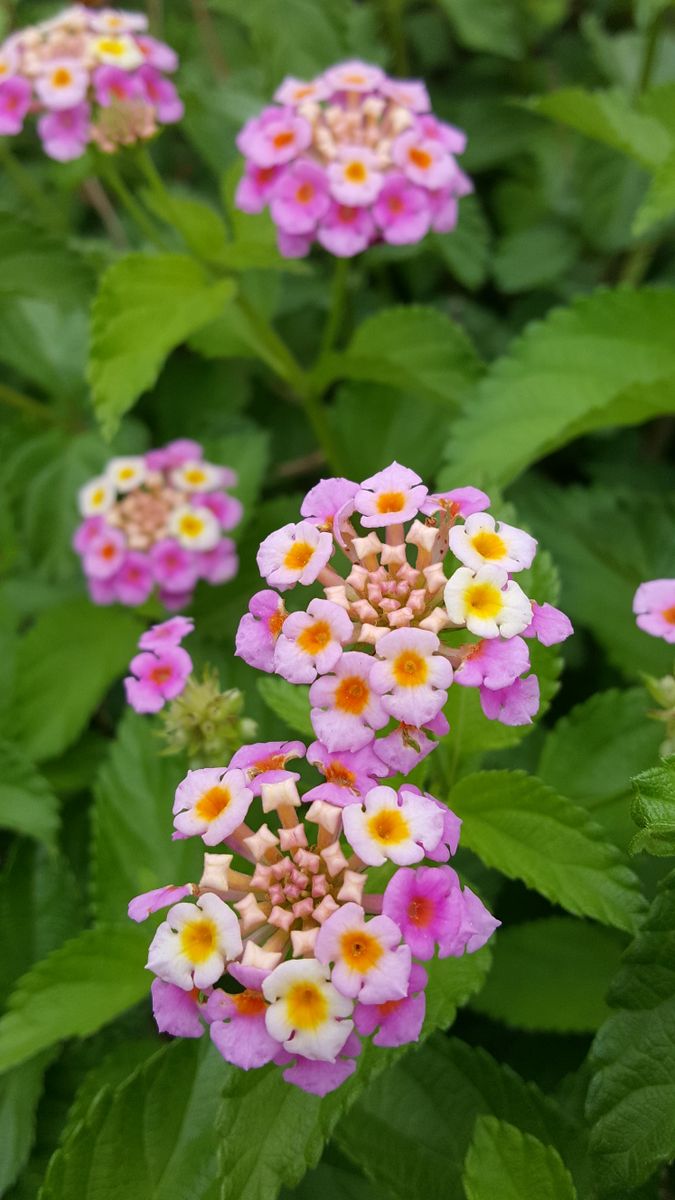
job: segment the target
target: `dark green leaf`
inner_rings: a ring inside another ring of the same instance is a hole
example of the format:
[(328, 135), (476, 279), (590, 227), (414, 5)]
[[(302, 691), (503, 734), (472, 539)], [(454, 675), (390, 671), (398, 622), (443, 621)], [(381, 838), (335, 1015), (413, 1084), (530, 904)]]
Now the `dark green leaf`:
[(631, 849), (633, 853), (644, 851), (659, 856), (675, 855), (675, 756), (671, 756), (659, 766), (646, 771), (633, 779), (634, 796), (631, 813), (633, 819), (640, 829), (633, 839)]
[(59, 823), (58, 802), (44, 777), (40, 775), (31, 762), (10, 742), (0, 739), (0, 827), (33, 837), (48, 844), (54, 842)]
[(308, 696), (309, 689), (301, 685), (292, 685), (281, 679), (273, 676), (266, 676), (257, 680), (258, 690), (266, 705), (293, 731), (313, 740), (314, 734), (310, 718), (310, 708)]

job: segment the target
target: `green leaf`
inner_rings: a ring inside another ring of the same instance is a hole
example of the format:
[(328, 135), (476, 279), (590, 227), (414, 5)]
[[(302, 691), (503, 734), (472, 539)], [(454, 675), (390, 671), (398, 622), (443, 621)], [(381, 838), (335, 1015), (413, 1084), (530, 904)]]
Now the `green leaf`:
[(637, 1186), (675, 1154), (675, 873), (671, 873), (663, 882), (642, 929), (626, 953), (624, 963), (613, 984), (608, 1000), (618, 1011), (602, 1026), (593, 1044), (590, 1059), (595, 1072), (588, 1093), (587, 1114), (592, 1126), (591, 1145), (595, 1156), (598, 1187), (604, 1193)]
[(564, 225), (553, 221), (548, 221), (506, 234), (497, 245), (492, 262), (495, 281), (503, 292), (516, 293), (547, 285), (557, 280), (571, 268), (579, 253), (578, 240)]
[(552, 917), (503, 928), (494, 939), (492, 967), (484, 988), (472, 1001), (472, 1008), (510, 1026), (527, 1030), (582, 1033), (595, 1032), (609, 1014), (604, 997), (617, 968), (623, 947), (623, 940), (611, 931), (570, 918)]
[(520, 35), (517, 8), (507, 0), (440, 0), (441, 6), (452, 23), (458, 41), (471, 50), (484, 51), (516, 60), (523, 51), (522, 39)]
[(59, 948), (24, 975), (9, 999), (7, 1012), (0, 1019), (0, 1072), (22, 1063), (38, 1052), (66, 1038), (90, 1035), (141, 999), (148, 991), (148, 976), (143, 969), (147, 954), (148, 940), (147, 931), (130, 925), (118, 928), (103, 926), (85, 931)]
[(0, 1158), (0, 1195), (4, 1195), (8, 1188), (16, 1179), (28, 1158), (34, 1136), (35, 1114), (43, 1089), (44, 1073), (51, 1056), (48, 1051), (7, 1072), (0, 1077), (0, 1138), (3, 1152)]
[[(633, 385), (652, 384), (675, 377), (675, 348), (669, 333), (675, 316), (675, 291), (668, 289), (601, 292), (576, 300), (569, 308), (556, 309), (542, 321), (531, 325), (506, 356), (497, 361), (465, 402), (463, 415), (455, 422), (448, 449), (452, 478), (507, 484), (534, 461), (590, 428), (600, 428), (613, 423), (612, 402)], [(662, 398), (663, 412), (675, 411), (675, 394), (667, 389)], [(640, 399), (636, 402), (632, 420), (646, 419)], [(631, 411), (624, 412), (621, 423), (630, 423)]]
[(530, 100), (529, 106), (532, 110), (561, 122), (583, 134), (627, 154), (645, 167), (654, 168), (667, 157), (671, 149), (671, 140), (667, 131), (659, 121), (632, 108), (625, 92), (619, 88), (591, 92), (579, 87), (567, 87)]
[[(290, 1188), (298, 1183), (307, 1170), (318, 1163), (324, 1144), (340, 1117), (354, 1101), (369, 1080), (405, 1053), (407, 1047), (387, 1051), (369, 1044), (359, 1056), (356, 1073), (336, 1091), (321, 1099), (289, 1086), (284, 1082), (279, 1068), (272, 1066), (261, 1072), (231, 1072), (219, 1121), (222, 1139), (221, 1168), (223, 1176), (221, 1200), (275, 1200), (281, 1183)], [(478, 954), (429, 964), (430, 981), (427, 991), (427, 1013), (423, 1035), (428, 1035), (434, 1027), (449, 1025), (457, 1008), (481, 983), (489, 963), (489, 951), (482, 950)]]
[(646, 232), (654, 225), (672, 216), (675, 211), (675, 153), (671, 153), (668, 158), (657, 166), (653, 175), (646, 195), (635, 217), (633, 231), (636, 236), (640, 236)]
[[(335, 399), (328, 410), (328, 417), (343, 461), (349, 462), (351, 474), (359, 478), (365, 478), (379, 470), (382, 462), (401, 461), (424, 477), (434, 476), (441, 462), (443, 446), (438, 437), (439, 412), (437, 403), (417, 393), (403, 392), (392, 386), (368, 382), (346, 381), (337, 388)], [(354, 439), (354, 430), (358, 428), (360, 437)], [(415, 419), (410, 421), (413, 410)]]
[(215, 1200), (216, 1158), (217, 1143), (214, 1123), (220, 1089), (228, 1068), (208, 1038), (199, 1041), (180, 1039), (162, 1049), (117, 1088), (107, 1087), (100, 1091), (84, 1121), (76, 1125), (51, 1160), (39, 1200), (68, 1200), (72, 1197), (95, 1197), (105, 1200)]
[(327, 371), (329, 378), (345, 378), (377, 382), (422, 395), (446, 408), (454, 408), (467, 389), (480, 376), (481, 366), (469, 338), (457, 324), (437, 310), (420, 306), (410, 306), (403, 308), (385, 309), (366, 319), (358, 328), (346, 352), (329, 360)]
[[(340, 0), (326, 0), (319, 6), (311, 0), (283, 0), (283, 19), (270, 19), (269, 0), (250, 0), (245, 7), (237, 0), (216, 0), (219, 9), (231, 13), (250, 30), (258, 61), (263, 64), (271, 82), (275, 83), (286, 74), (292, 74), (301, 78), (311, 78), (318, 72), (345, 57), (346, 50), (345, 7)], [(277, 9), (275, 16), (281, 16), (281, 10)]]
[(56, 301), (20, 297), (0, 296), (0, 361), (9, 366), (30, 383), (38, 386), (52, 397), (83, 398), (86, 392), (84, 382), (89, 331), (86, 308), (65, 308)]
[(450, 233), (433, 235), (432, 244), (439, 252), (450, 272), (461, 284), (472, 290), (480, 289), (487, 277), (490, 258), (490, 229), (484, 213), (475, 196), (468, 196), (463, 198), (459, 207), (459, 219), (456, 228)]
[(57, 755), (77, 739), (110, 686), (125, 670), (136, 646), (139, 630), (137, 617), (120, 609), (95, 608), (88, 600), (76, 600), (53, 607), (40, 617), (21, 642), (18, 650), (13, 708), (13, 715), (20, 747), (38, 761)]
[(467, 1200), (492, 1200), (496, 1195), (502, 1200), (522, 1200), (525, 1196), (543, 1200), (576, 1200), (576, 1191), (570, 1175), (556, 1150), (510, 1124), (490, 1116), (481, 1116), (477, 1120), (472, 1141), (467, 1156), (463, 1181)]
[(231, 491), (241, 501), (244, 510), (241, 524), (229, 535), (238, 538), (246, 525), (253, 517), (261, 490), (265, 482), (270, 450), (270, 438), (268, 432), (252, 426), (239, 433), (235, 433), (218, 439), (207, 446), (208, 453), (212, 461), (233, 467), (238, 476), (237, 485)]
[[(533, 1084), (524, 1082), (509, 1066), (499, 1064), (482, 1049), (469, 1046), (456, 1039), (434, 1038), (426, 1045), (410, 1053), (371, 1084), (340, 1123), (335, 1134), (340, 1148), (393, 1200), (425, 1200), (442, 1194), (444, 1200), (466, 1200), (462, 1184), (463, 1165), (478, 1115), (486, 1114), (516, 1122), (521, 1129), (556, 1149), (574, 1174), (581, 1193), (588, 1178), (584, 1130), (576, 1127), (572, 1120)], [(501, 1200), (500, 1189), (492, 1193)]]
[(659, 856), (675, 855), (675, 756), (671, 756), (659, 766), (643, 772), (632, 780), (634, 793), (631, 815), (640, 830), (634, 837), (630, 847), (633, 853), (644, 851)]
[(33, 837), (48, 844), (53, 844), (59, 826), (58, 802), (44, 777), (39, 774), (30, 761), (10, 742), (0, 739), (0, 827)]
[(286, 723), (289, 728), (304, 737), (315, 738), (310, 718), (309, 688), (301, 685), (293, 685), (277, 677), (269, 676), (257, 680), (257, 688), (263, 700), (273, 713)]
[(450, 807), (462, 818), (462, 845), (476, 853), (489, 866), (497, 869), (510, 878), (517, 878), (574, 914), (593, 917), (603, 923), (633, 932), (646, 907), (637, 879), (620, 850), (605, 839), (602, 829), (590, 821), (585, 811), (524, 772), (503, 770), (476, 773), (465, 777), (453, 788), (449, 798)]
[(197, 257), (206, 262), (222, 263), (222, 255), (226, 250), (229, 239), (228, 230), (222, 218), (211, 205), (199, 200), (181, 195), (170, 194), (165, 188), (161, 191), (148, 188), (143, 191), (143, 199), (152, 211), (180, 234), (189, 250)]
[(120, 259), (104, 275), (92, 309), (91, 347), (88, 376), (98, 417), (105, 434), (111, 437), (123, 415), (143, 392), (153, 385), (168, 354), (204, 325), (215, 319), (235, 293), (232, 280), (213, 281), (205, 269), (188, 256), (166, 254), (155, 256), (132, 254)]
[(54, 301), (67, 309), (86, 300), (92, 280), (92, 273), (81, 258), (59, 238), (6, 212), (0, 212), (0, 258), (3, 268), (0, 278), (0, 295), (20, 296)]
[(125, 921), (128, 903), (133, 896), (163, 885), (197, 881), (201, 874), (201, 846), (196, 839), (172, 841), (172, 807), (175, 790), (185, 773), (183, 761), (161, 756), (157, 735), (146, 719), (128, 710), (121, 722), (107, 762), (102, 766), (96, 782), (93, 819), (92, 884), (94, 909), (97, 921)]

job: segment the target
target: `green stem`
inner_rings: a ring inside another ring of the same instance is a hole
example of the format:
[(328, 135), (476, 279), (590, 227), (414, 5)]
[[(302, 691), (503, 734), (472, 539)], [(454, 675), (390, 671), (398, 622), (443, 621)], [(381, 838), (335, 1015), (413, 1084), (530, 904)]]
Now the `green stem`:
[(329, 467), (338, 474), (340, 473), (340, 458), (321, 394), (309, 384), (304, 391), (298, 394), (308, 421)]
[(320, 345), (319, 360), (330, 354), (341, 328), (346, 305), (349, 268), (349, 258), (337, 258), (332, 282), (328, 316), (323, 332)]
[(11, 180), (17, 190), (41, 218), (49, 229), (55, 232), (63, 232), (64, 226), (61, 214), (54, 207), (46, 197), (42, 189), (15, 156), (8, 144), (6, 137), (0, 137), (0, 161)]
[(104, 163), (104, 174), (109, 185), (140, 231), (152, 244), (162, 251), (166, 251), (168, 247), (141, 206), (132, 194), (121, 175), (115, 162), (111, 159)]
[(5, 404), (15, 409), (27, 419), (39, 421), (46, 424), (57, 425), (61, 424), (61, 419), (45, 405), (0, 382), (0, 402)]

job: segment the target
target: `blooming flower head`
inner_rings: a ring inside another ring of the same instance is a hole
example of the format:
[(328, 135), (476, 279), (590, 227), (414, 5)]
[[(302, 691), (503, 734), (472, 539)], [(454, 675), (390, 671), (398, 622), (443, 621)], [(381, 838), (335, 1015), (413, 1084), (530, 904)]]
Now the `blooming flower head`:
[(653, 636), (662, 638), (669, 643), (675, 643), (675, 579), (658, 579), (645, 582), (638, 587), (633, 600), (633, 609), (638, 627)]
[[(79, 507), (84, 520), (74, 538), (74, 548), (82, 558), (84, 570), (96, 603), (142, 604), (157, 586), (160, 600), (171, 610), (188, 604), (198, 579), (217, 584), (233, 577), (238, 567), (234, 544), (223, 532), (231, 529), (241, 515), (241, 504), (223, 489), (236, 483), (236, 476), (226, 469), (204, 461), (200, 445), (182, 440), (140, 456), (116, 457), (109, 462), (104, 473), (80, 488)], [(108, 584), (103, 591), (99, 585), (103, 578)], [(99, 521), (94, 533), (91, 520)]]
[(245, 161), (245, 170), (236, 195), (236, 203), (245, 212), (258, 212), (268, 206), (278, 230), (280, 252), (289, 257), (303, 256), (315, 240), (331, 253), (343, 257), (354, 256), (379, 239), (397, 244), (419, 242), (431, 228), (446, 233), (457, 223), (457, 199), (471, 190), (471, 184), (454, 157), (465, 149), (465, 135), (431, 116), (428, 94), (423, 82), (391, 79), (380, 68), (357, 60), (338, 64), (309, 82), (287, 76), (274, 94), (274, 103), (244, 125), (236, 141)]
[[(457, 849), (457, 818), (435, 799), (412, 790), (372, 786), (373, 763), (365, 759), (354, 766), (350, 803), (331, 803), (330, 792), (298, 791), (300, 772), (287, 771), (286, 763), (303, 755), (302, 744), (275, 742), (242, 748), (227, 766), (193, 770), (177, 787), (173, 816), (179, 836), (200, 836), (208, 847), (200, 883), (162, 886), (131, 901), (128, 915), (137, 922), (166, 907), (169, 911), (150, 944), (147, 967), (154, 974), (153, 1007), (159, 1029), (180, 1036), (196, 1037), (208, 1026), (212, 1040), (226, 1061), (247, 1071), (275, 1063), (289, 1083), (321, 1096), (337, 1087), (354, 1071), (362, 1037), (374, 1035), (375, 1045), (401, 1045), (418, 1039), (424, 1016), (427, 973), (413, 960), (461, 954), (480, 948), (498, 924), (449, 867), (423, 866), (426, 854)], [(369, 888), (368, 867), (388, 858), (408, 865), (394, 874), (383, 895)]]
[(147, 18), (142, 14), (110, 9), (97, 12), (82, 5), (72, 5), (53, 18), (26, 27), (11, 35), (0, 47), (0, 135), (19, 134), (28, 111), (38, 114), (37, 130), (46, 154), (60, 162), (80, 157), (92, 141), (106, 152), (114, 152), (119, 146), (152, 136), (158, 126), (181, 120), (184, 107), (172, 82), (164, 75), (175, 70), (178, 64), (174, 50), (146, 34)]
[(173, 699), (181, 693), (192, 670), (192, 660), (185, 650), (178, 646), (169, 646), (156, 652), (146, 651), (135, 656), (130, 664), (131, 675), (124, 680), (128, 703), (138, 712), (149, 713), (158, 712), (168, 700)]
[[(323, 479), (311, 488), (301, 504), (301, 519), (267, 535), (256, 558), (269, 589), (255, 594), (236, 634), (236, 653), (252, 666), (310, 686), (311, 719), (319, 749), (311, 753), (331, 769), (330, 787), (340, 786), (337, 773), (353, 771), (349, 756), (367, 749), (385, 766), (385, 773), (369, 771), (371, 779), (411, 771), (449, 730), (443, 711), (452, 682), (480, 689), (484, 714), (507, 723), (530, 723), (538, 698), (526, 640), (535, 636), (546, 646), (563, 640), (573, 631), (567, 617), (549, 604), (538, 605), (525, 594), (516, 576), (533, 561), (537, 543), (527, 532), (493, 519), (488, 495), (471, 485), (433, 494), (415, 471), (395, 462), (359, 483), (342, 477)], [(319, 584), (324, 596), (286, 606), (286, 592)], [(508, 688), (525, 677), (530, 681), (501, 698), (483, 696), (484, 691)]]

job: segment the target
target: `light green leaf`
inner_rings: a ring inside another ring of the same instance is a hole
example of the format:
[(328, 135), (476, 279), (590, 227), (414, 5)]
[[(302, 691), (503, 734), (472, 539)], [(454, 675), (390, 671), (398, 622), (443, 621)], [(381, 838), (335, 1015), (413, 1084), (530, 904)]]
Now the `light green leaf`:
[[(590, 428), (600, 428), (614, 420), (611, 403), (633, 385), (649, 385), (675, 377), (675, 346), (669, 333), (675, 318), (675, 291), (669, 289), (634, 291), (599, 292), (576, 301), (568, 308), (556, 309), (542, 321), (530, 326), (505, 357), (497, 361), (465, 402), (463, 415), (454, 423), (448, 450), (452, 478), (506, 484), (539, 458)], [(662, 399), (663, 413), (675, 410), (675, 394), (666, 388)], [(633, 419), (638, 422), (647, 418), (642, 403), (638, 401)], [(622, 423), (628, 423), (631, 415), (625, 412)]]
[[(456, 1040), (435, 1037), (426, 1045), (410, 1053), (372, 1083), (340, 1123), (335, 1134), (340, 1148), (393, 1200), (427, 1200), (438, 1195), (441, 1182), (443, 1200), (467, 1200), (462, 1186), (463, 1165), (477, 1117), (483, 1113), (517, 1122), (520, 1128), (556, 1149), (574, 1174), (582, 1195), (588, 1174), (584, 1132), (533, 1084), (526, 1083), (508, 1066), (499, 1064), (484, 1051)], [(501, 1198), (499, 1189), (493, 1195)]]
[(523, 1200), (526, 1196), (538, 1200), (576, 1200), (576, 1191), (570, 1175), (556, 1150), (510, 1124), (490, 1116), (480, 1116), (477, 1121), (467, 1156), (463, 1181), (467, 1200), (491, 1200), (498, 1195), (501, 1200)]
[(665, 160), (671, 150), (671, 140), (667, 131), (656, 118), (637, 112), (631, 105), (625, 92), (618, 88), (591, 92), (579, 87), (567, 87), (530, 100), (529, 106), (532, 110), (561, 122), (583, 134), (627, 154), (645, 167), (653, 168)]
[(226, 250), (229, 239), (228, 230), (222, 218), (211, 205), (188, 196), (171, 194), (165, 188), (161, 191), (148, 188), (143, 191), (143, 199), (152, 211), (180, 234), (188, 249), (192, 251), (196, 257), (206, 262), (222, 263), (222, 255)]
[(20, 747), (38, 761), (55, 756), (76, 740), (109, 687), (125, 670), (135, 650), (139, 629), (137, 617), (120, 609), (97, 608), (85, 599), (54, 606), (41, 616), (21, 642), (18, 650), (13, 707), (13, 718)]
[(448, 409), (453, 409), (468, 388), (480, 376), (481, 366), (471, 343), (464, 331), (448, 317), (436, 310), (420, 306), (386, 309), (366, 319), (359, 327), (345, 353), (333, 356), (326, 369), (329, 378), (345, 378), (377, 382), (422, 395)]
[(301, 685), (293, 685), (277, 677), (267, 676), (257, 680), (257, 688), (264, 702), (290, 729), (304, 737), (315, 738), (310, 718), (309, 689)]
[(527, 1030), (585, 1033), (594, 1032), (608, 1015), (605, 996), (611, 980), (617, 969), (624, 943), (621, 937), (608, 930), (570, 918), (552, 917), (503, 928), (496, 934), (493, 947), (493, 964), (484, 988), (472, 1001), (472, 1008), (508, 1025)]
[(638, 1186), (675, 1155), (675, 874), (671, 873), (663, 882), (640, 933), (629, 948), (609, 995), (610, 1004), (618, 1010), (600, 1029), (591, 1049), (591, 1063), (595, 1071), (588, 1093), (587, 1114), (592, 1126), (591, 1145), (595, 1156), (599, 1189), (604, 1193)]
[(668, 158), (658, 165), (650, 182), (648, 191), (635, 217), (633, 231), (636, 236), (640, 236), (646, 232), (654, 225), (672, 216), (675, 212), (675, 153), (671, 153)]
[(490, 771), (466, 776), (453, 788), (448, 803), (462, 819), (462, 845), (476, 853), (489, 866), (497, 869), (510, 878), (518, 878), (573, 914), (589, 916), (607, 924), (630, 931), (635, 929), (646, 907), (637, 879), (620, 850), (605, 839), (602, 829), (589, 820), (586, 812), (524, 772)]
[(148, 991), (148, 976), (143, 969), (147, 954), (148, 940), (147, 931), (130, 924), (121, 928), (103, 926), (85, 931), (59, 948), (24, 975), (9, 999), (7, 1012), (0, 1019), (0, 1072), (24, 1062), (35, 1054), (59, 1041), (75, 1036), (84, 1037), (96, 1031), (142, 998)]
[[(407, 1047), (386, 1051), (371, 1044), (364, 1047), (354, 1075), (336, 1091), (321, 1099), (286, 1085), (277, 1067), (249, 1073), (233, 1072), (230, 1076), (219, 1121), (222, 1139), (221, 1168), (223, 1175), (221, 1200), (274, 1200), (281, 1184), (291, 1187), (298, 1183), (307, 1170), (317, 1164), (325, 1142), (339, 1119), (373, 1077), (405, 1053)], [(430, 981), (427, 991), (427, 1013), (423, 1036), (427, 1036), (435, 1027), (449, 1025), (454, 1018), (455, 1011), (482, 982), (489, 963), (489, 950), (485, 949), (476, 954), (429, 964)]]
[(185, 774), (184, 761), (161, 756), (159, 739), (148, 720), (128, 710), (119, 725), (116, 739), (96, 781), (93, 820), (92, 877), (93, 903), (97, 921), (126, 921), (128, 902), (137, 894), (168, 884), (181, 884), (199, 879), (202, 867), (202, 847), (196, 838), (172, 841), (172, 806), (176, 787)]
[(0, 827), (33, 837), (48, 844), (53, 844), (59, 825), (58, 802), (45, 779), (19, 749), (10, 742), (0, 739)]
[(245, 526), (253, 517), (261, 490), (265, 482), (270, 450), (270, 440), (268, 432), (253, 426), (239, 433), (234, 433), (210, 443), (207, 448), (211, 460), (231, 467), (238, 475), (237, 485), (230, 490), (241, 501), (243, 508), (242, 522), (229, 536), (238, 539)]
[(234, 294), (234, 283), (230, 280), (213, 281), (205, 269), (188, 256), (166, 254), (155, 256), (132, 254), (120, 259), (104, 275), (93, 306), (90, 360), (88, 374), (95, 408), (105, 434), (109, 437), (116, 430), (119, 420), (141, 394), (153, 385), (168, 354), (204, 325), (215, 319)]
[(634, 837), (630, 848), (633, 853), (644, 851), (659, 856), (675, 855), (675, 755), (663, 760), (660, 766), (645, 771), (633, 779), (634, 796), (631, 812), (633, 820), (639, 827), (639, 831)]
[(51, 1160), (39, 1200), (67, 1200), (95, 1196), (100, 1200), (210, 1200), (215, 1200), (214, 1186), (217, 1168), (215, 1120), (219, 1093), (229, 1069), (208, 1038), (197, 1040), (179, 1040), (161, 1049), (117, 1088), (102, 1088), (84, 1121), (74, 1126)]

